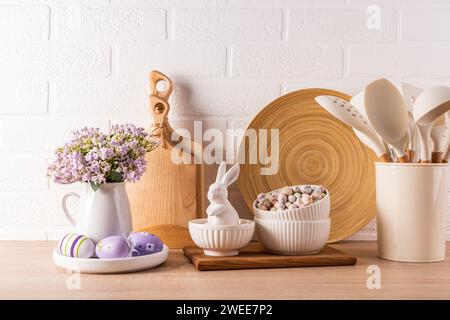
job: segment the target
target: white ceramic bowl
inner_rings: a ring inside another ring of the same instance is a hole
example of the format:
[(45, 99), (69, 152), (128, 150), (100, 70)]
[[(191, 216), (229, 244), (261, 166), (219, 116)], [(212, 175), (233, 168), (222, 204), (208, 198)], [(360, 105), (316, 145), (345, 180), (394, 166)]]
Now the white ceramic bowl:
[(255, 222), (251, 220), (241, 219), (239, 225), (222, 225), (216, 226), (207, 224), (207, 219), (197, 219), (189, 221), (189, 231), (192, 239), (196, 245), (204, 250), (205, 255), (216, 256), (231, 256), (238, 255), (240, 249), (248, 245), (253, 236), (255, 227)]
[(285, 255), (305, 255), (317, 253), (324, 247), (329, 236), (330, 230), (330, 219), (314, 221), (280, 221), (255, 219), (256, 227), (256, 234), (259, 241), (267, 252)]
[(257, 200), (253, 203), (253, 207), (255, 218), (265, 220), (290, 221), (313, 221), (324, 220), (329, 219), (330, 211), (330, 197), (329, 192), (327, 189), (325, 197), (307, 206), (295, 209), (288, 209), (280, 211), (270, 211), (262, 210), (256, 207)]

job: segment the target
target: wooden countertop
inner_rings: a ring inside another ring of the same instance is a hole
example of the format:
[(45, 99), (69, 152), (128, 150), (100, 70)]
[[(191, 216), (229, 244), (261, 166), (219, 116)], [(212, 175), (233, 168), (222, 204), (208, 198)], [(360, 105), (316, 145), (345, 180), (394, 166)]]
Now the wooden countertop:
[[(81, 275), (81, 289), (69, 290), (66, 283), (71, 275), (53, 265), (51, 253), (57, 242), (11, 242), (5, 241), (0, 243), (0, 299), (450, 299), (450, 262), (448, 258), (443, 262), (422, 264), (393, 262), (376, 258), (376, 242), (343, 242), (332, 246), (358, 257), (357, 266), (308, 268), (219, 271), (198, 271), (189, 263), (180, 250), (172, 250), (168, 260), (165, 264), (155, 269), (131, 274), (105, 275)], [(368, 265), (378, 265), (381, 271), (381, 289), (368, 289), (366, 283), (368, 276), (367, 271)], [(447, 258), (450, 252), (450, 241), (447, 245)]]

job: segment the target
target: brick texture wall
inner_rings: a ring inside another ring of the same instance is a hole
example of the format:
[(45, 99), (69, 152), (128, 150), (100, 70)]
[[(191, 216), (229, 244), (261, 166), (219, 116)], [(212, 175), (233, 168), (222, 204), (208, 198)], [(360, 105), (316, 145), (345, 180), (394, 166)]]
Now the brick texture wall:
[[(158, 69), (170, 75), (175, 81), (175, 90), (171, 99), (173, 124), (179, 127), (189, 127), (193, 120), (204, 120), (204, 128), (242, 128), (266, 104), (283, 93), (309, 87), (327, 87), (353, 94), (374, 78), (384, 76), (399, 84), (404, 79), (421, 86), (437, 84), (450, 85), (450, 1), (443, 0), (167, 0), (0, 0), (0, 120), (0, 239), (54, 239), (70, 229), (60, 209), (60, 197), (69, 190), (79, 190), (80, 186), (59, 186), (49, 182), (45, 175), (48, 160), (56, 146), (63, 143), (72, 129), (88, 125), (107, 129), (111, 123), (130, 122), (145, 126), (150, 123), (147, 109), (148, 71)], [(366, 24), (371, 14), (366, 11), (373, 4), (380, 8), (380, 29), (369, 29)], [(351, 239), (375, 239), (375, 224), (371, 223)], [(235, 185), (231, 194), (232, 201), (248, 216)], [(207, 169), (207, 182), (216, 173), (213, 167)]]

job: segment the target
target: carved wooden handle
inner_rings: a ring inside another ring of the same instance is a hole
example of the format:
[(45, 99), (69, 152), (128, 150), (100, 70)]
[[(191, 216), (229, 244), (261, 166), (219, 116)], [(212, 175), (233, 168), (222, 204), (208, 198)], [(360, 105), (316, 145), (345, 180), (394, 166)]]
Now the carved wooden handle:
[[(170, 109), (170, 106), (168, 102), (169, 97), (173, 89), (173, 84), (171, 80), (165, 75), (158, 71), (154, 70), (151, 71), (149, 76), (151, 93), (149, 97), (150, 112), (153, 114), (153, 125), (151, 130), (151, 134), (160, 138), (161, 147), (165, 149), (166, 147), (166, 139), (171, 137), (165, 137), (165, 131), (172, 132), (172, 130), (169, 125), (167, 121), (167, 116)], [(158, 91), (157, 84), (162, 81), (165, 83), (165, 87), (163, 91)]]
[[(173, 88), (173, 84), (170, 78), (167, 77), (167, 76), (160, 72), (156, 70), (152, 70), (150, 73), (150, 81), (151, 91), (152, 95), (156, 95), (160, 97), (162, 99), (166, 101), (168, 101), (169, 97), (172, 92)], [(162, 91), (158, 91), (157, 86), (157, 84), (162, 80), (165, 84), (165, 89)]]
[(160, 126), (164, 124), (167, 120), (167, 116), (170, 109), (170, 106), (167, 101), (163, 99), (156, 95), (151, 94), (149, 98), (150, 106), (152, 114), (153, 114), (154, 124)]

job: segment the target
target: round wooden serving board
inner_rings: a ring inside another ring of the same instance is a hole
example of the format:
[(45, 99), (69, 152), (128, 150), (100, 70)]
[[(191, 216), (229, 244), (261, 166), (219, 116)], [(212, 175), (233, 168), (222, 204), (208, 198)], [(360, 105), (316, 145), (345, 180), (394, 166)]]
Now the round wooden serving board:
[[(241, 145), (239, 157), (246, 160), (242, 165), (238, 182), (243, 198), (252, 212), (252, 205), (258, 193), (270, 191), (285, 186), (303, 184), (321, 184), (329, 190), (331, 199), (331, 230), (328, 243), (340, 241), (356, 233), (368, 223), (376, 214), (375, 201), (375, 181), (374, 162), (377, 158), (373, 152), (360, 143), (350, 127), (338, 120), (317, 104), (314, 98), (320, 95), (334, 95), (349, 101), (350, 96), (333, 90), (315, 88), (296, 91), (285, 95), (272, 102), (257, 114), (247, 128), (260, 129), (279, 129), (279, 169), (274, 175), (262, 175), (260, 169), (269, 167), (269, 165), (249, 164), (249, 156), (257, 152), (257, 145), (249, 146), (248, 139), (244, 140), (245, 144)], [(268, 142), (268, 157), (273, 156)]]

